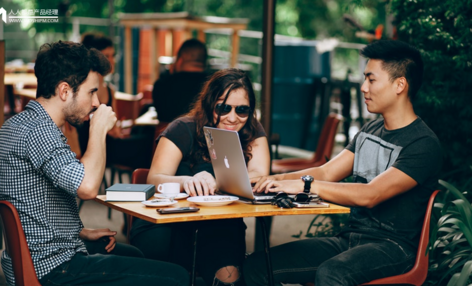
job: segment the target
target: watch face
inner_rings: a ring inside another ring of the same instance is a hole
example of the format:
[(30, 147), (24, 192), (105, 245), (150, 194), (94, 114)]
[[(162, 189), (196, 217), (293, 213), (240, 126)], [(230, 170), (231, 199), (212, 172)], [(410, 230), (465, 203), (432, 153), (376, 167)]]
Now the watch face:
[(306, 181), (310, 181), (310, 182), (314, 180), (314, 179), (313, 177), (309, 175), (304, 175), (306, 176), (302, 176), (301, 179), (306, 182)]

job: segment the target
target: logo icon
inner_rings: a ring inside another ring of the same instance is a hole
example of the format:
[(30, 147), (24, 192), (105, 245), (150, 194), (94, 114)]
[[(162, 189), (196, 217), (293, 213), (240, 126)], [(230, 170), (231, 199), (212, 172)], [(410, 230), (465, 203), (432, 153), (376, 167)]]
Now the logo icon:
[(226, 168), (228, 168), (229, 170), (230, 166), (227, 158), (225, 155), (224, 161)]
[(3, 22), (7, 23), (7, 14), (6, 10), (2, 7), (0, 9), (0, 14), (3, 21)]

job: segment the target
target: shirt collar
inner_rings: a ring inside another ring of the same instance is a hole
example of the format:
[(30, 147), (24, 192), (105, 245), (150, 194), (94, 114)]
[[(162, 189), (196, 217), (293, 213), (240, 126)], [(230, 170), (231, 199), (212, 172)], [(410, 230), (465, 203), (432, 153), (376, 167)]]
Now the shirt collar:
[(67, 138), (64, 135), (62, 131), (55, 123), (47, 112), (42, 105), (38, 102), (34, 100), (30, 100), (26, 106), (25, 107), (25, 111), (30, 110), (34, 112), (38, 115), (39, 118), (44, 119), (51, 122), (60, 132), (63, 142), (67, 142)]

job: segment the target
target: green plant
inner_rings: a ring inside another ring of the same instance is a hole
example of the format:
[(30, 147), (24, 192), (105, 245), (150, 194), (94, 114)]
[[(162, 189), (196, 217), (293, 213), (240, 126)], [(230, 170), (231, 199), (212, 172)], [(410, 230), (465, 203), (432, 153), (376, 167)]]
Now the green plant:
[(439, 0), (417, 0), (413, 1), (395, 0), (390, 0), (391, 12), (395, 17), (399, 38), (419, 48), (422, 52), (424, 64), (424, 75), (423, 84), (415, 101), (415, 111), (437, 135), (443, 147), (444, 161), (443, 170), (456, 170), (447, 180), (457, 185), (462, 185), (464, 181), (469, 178), (466, 174), (472, 162), (472, 151), (470, 147), (472, 142), (472, 99), (471, 92), (472, 86), (472, 54), (470, 50), (472, 43), (472, 17), (472, 6), (470, 0), (445, 1)]
[(432, 285), (445, 285), (446, 281), (448, 286), (456, 286), (469, 285), (472, 281), (471, 277), (472, 271), (472, 207), (471, 202), (466, 198), (467, 192), (462, 192), (449, 183), (441, 180), (438, 182), (448, 190), (440, 201), (435, 203), (433, 215), (437, 218), (439, 218), (437, 224), (432, 226), (430, 241), (430, 274), (428, 278), (427, 284)]

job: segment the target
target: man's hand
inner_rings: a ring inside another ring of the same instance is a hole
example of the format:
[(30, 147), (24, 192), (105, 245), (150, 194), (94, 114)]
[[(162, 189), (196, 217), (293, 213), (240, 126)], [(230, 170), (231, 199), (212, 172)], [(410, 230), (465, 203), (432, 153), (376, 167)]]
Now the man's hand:
[(272, 192), (276, 193), (280, 192), (284, 192), (288, 194), (297, 194), (303, 192), (303, 188), (304, 186), (303, 182), (300, 180), (286, 180), (280, 181), (269, 180), (265, 181), (265, 192)]
[(106, 106), (105, 104), (101, 104), (93, 114), (93, 116), (90, 121), (90, 126), (95, 129), (102, 130), (106, 132), (110, 130), (114, 127), (117, 120), (115, 112), (114, 112), (110, 106)]
[(84, 240), (93, 241), (95, 241), (101, 239), (105, 241), (109, 241), (109, 242), (105, 248), (105, 249), (108, 253), (112, 251), (115, 247), (116, 245), (116, 241), (115, 237), (116, 233), (115, 231), (110, 231), (110, 229), (91, 229), (83, 228), (81, 232), (79, 233), (79, 237)]
[(255, 184), (253, 187), (253, 192), (256, 193), (260, 193), (264, 192), (267, 193), (272, 191), (270, 190), (268, 190), (267, 185), (272, 182), (276, 181), (278, 179), (274, 176), (262, 176), (258, 177), (250, 178), (250, 181), (251, 185)]
[(217, 188), (216, 181), (214, 177), (209, 173), (205, 171), (196, 174), (188, 179), (184, 181), (183, 186), (186, 193), (192, 196), (214, 195)]

